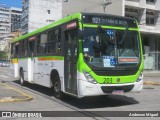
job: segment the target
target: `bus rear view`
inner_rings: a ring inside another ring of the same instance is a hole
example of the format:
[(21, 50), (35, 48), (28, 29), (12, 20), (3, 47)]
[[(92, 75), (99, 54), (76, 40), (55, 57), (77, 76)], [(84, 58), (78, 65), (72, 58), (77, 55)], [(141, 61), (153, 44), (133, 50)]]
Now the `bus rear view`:
[(90, 96), (103, 95), (118, 94), (122, 94), (125, 92), (140, 92), (143, 88), (143, 59), (142, 46), (139, 29), (137, 23), (134, 19), (127, 18), (108, 15), (97, 14), (82, 14), (82, 30), (83, 36), (80, 45), (80, 52), (78, 62), (78, 72), (77, 77), (78, 79), (79, 97)]

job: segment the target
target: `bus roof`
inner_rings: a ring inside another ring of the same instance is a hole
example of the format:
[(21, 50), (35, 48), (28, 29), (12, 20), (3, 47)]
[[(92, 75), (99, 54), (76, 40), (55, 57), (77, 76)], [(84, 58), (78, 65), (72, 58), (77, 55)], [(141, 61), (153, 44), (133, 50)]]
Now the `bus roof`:
[(52, 28), (53, 27), (54, 27), (67, 22), (73, 19), (77, 19), (76, 18), (80, 19), (81, 15), (80, 13), (75, 13), (75, 14), (68, 16), (58, 21), (52, 23), (43, 27), (36, 30), (27, 34), (20, 36), (20, 37), (13, 40), (13, 43), (21, 40), (26, 38), (31, 37), (44, 31)]
[[(126, 26), (128, 27), (137, 28), (137, 23), (135, 19), (131, 18), (127, 18), (125, 17), (112, 15), (99, 13), (75, 13), (75, 14), (67, 16), (68, 17), (62, 18), (62, 19), (45, 26), (34, 31), (24, 35), (20, 36), (20, 37), (13, 40), (13, 43), (27, 38), (30, 37), (31, 37), (44, 31), (50, 29), (54, 27), (65, 23), (70, 21), (74, 19), (81, 19), (81, 14), (82, 16), (82, 22), (85, 24), (95, 24), (111, 26), (126, 27)], [(100, 21), (97, 21), (98, 20)]]

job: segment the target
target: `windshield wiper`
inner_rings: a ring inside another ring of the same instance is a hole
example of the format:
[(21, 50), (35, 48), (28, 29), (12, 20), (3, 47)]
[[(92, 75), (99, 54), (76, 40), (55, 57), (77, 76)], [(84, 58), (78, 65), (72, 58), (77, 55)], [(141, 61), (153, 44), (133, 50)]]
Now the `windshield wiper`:
[(122, 38), (118, 43), (118, 44), (122, 44), (126, 37), (127, 36), (128, 26), (126, 26), (125, 25), (126, 29), (122, 37)]
[(98, 26), (98, 30), (101, 31), (99, 32), (103, 34), (107, 41), (114, 45), (115, 43), (115, 39), (111, 39), (105, 32), (103, 28), (100, 26)]

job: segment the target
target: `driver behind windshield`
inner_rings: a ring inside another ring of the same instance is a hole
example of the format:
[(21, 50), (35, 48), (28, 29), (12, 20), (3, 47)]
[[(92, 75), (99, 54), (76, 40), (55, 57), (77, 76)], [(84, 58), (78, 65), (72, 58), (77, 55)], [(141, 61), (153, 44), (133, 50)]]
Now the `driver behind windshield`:
[(100, 47), (98, 43), (98, 38), (97, 40), (95, 36), (86, 36), (86, 37), (83, 44), (84, 50), (84, 56), (87, 61), (88, 61), (89, 58), (89, 61), (92, 61), (92, 58), (95, 57), (99, 57), (99, 51)]

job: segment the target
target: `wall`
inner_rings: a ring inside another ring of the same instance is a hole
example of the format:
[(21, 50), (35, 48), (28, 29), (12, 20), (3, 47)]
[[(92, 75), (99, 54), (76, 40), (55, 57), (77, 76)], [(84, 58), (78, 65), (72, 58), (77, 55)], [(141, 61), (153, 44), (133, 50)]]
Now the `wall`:
[[(86, 12), (101, 13), (113, 14), (114, 15), (124, 15), (124, 0), (111, 0), (113, 1), (112, 4), (106, 6), (105, 13), (104, 10), (104, 9), (102, 5), (104, 2), (104, 0), (68, 0), (68, 2), (64, 2), (63, 0), (63, 4), (62, 15), (64, 17), (70, 14), (72, 14), (78, 12)], [(112, 8), (117, 8), (115, 9)]]
[(41, 27), (51, 23), (52, 22), (56, 21), (62, 18), (62, 0), (31, 0), (29, 4), (30, 8), (29, 6), (29, 32), (33, 31)]

